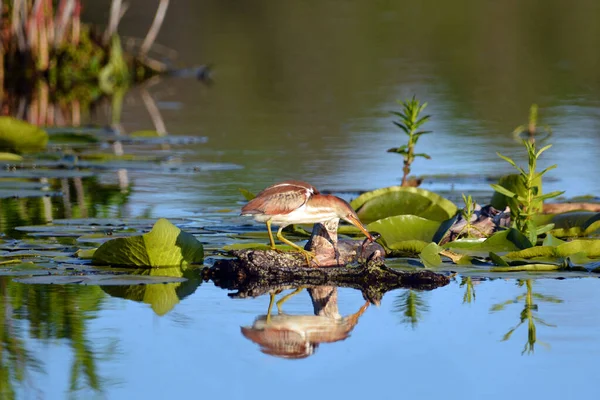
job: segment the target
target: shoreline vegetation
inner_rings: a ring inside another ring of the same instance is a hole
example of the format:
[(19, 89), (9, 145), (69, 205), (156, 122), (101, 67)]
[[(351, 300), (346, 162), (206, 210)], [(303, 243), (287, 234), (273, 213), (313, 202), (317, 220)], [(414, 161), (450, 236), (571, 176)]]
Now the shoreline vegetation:
[[(152, 23), (143, 39), (121, 37), (118, 33), (119, 24), (127, 9), (127, 4), (120, 0), (112, 0), (107, 26), (103, 29), (81, 21), (82, 0), (24, 0), (0, 1), (0, 107), (2, 115), (15, 115), (37, 125), (67, 125), (77, 125), (94, 103), (106, 96), (112, 95), (168, 71), (175, 56), (174, 51), (154, 43), (163, 24), (170, 0), (160, 0)], [(18, 110), (25, 106), (30, 110), (32, 103), (40, 104), (30, 116), (19, 115)]]

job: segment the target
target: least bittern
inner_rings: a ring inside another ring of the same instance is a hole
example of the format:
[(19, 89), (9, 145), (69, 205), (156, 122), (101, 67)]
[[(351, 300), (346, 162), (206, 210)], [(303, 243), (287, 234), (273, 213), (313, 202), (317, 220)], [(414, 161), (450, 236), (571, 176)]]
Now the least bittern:
[(269, 235), (271, 249), (277, 249), (271, 230), (271, 224), (280, 225), (276, 235), (280, 241), (289, 245), (301, 252), (307, 259), (307, 263), (311, 264), (309, 258), (315, 255), (285, 238), (282, 234), (282, 230), (287, 226), (293, 224), (311, 224), (323, 222), (335, 219), (342, 219), (352, 224), (361, 230), (371, 242), (375, 240), (360, 221), (356, 213), (348, 203), (342, 199), (332, 195), (321, 195), (314, 186), (301, 181), (289, 180), (268, 187), (262, 191), (258, 195), (242, 208), (241, 215), (251, 215), (256, 221), (266, 223)]

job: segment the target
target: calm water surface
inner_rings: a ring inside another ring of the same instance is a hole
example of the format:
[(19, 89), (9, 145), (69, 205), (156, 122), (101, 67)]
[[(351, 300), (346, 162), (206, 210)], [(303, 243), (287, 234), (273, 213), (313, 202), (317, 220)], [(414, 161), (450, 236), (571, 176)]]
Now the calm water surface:
[[(416, 95), (430, 104), (432, 134), (424, 137), (418, 145), (434, 159), (415, 161), (414, 173), (431, 176), (422, 186), (456, 199), (465, 191), (484, 204), (491, 194), (486, 177), (512, 172), (495, 154), (498, 150), (523, 162), (525, 153), (511, 135), (512, 128), (526, 122), (530, 103), (539, 103), (542, 122), (553, 127), (552, 147), (541, 165), (559, 164), (546, 184), (546, 190), (566, 190), (565, 197), (600, 194), (599, 160), (600, 3), (591, 0), (567, 4), (559, 0), (504, 4), (478, 1), (372, 2), (227, 2), (215, 1), (173, 1), (159, 41), (179, 51), (181, 65), (215, 64), (213, 86), (190, 79), (168, 78), (149, 88), (170, 134), (206, 136), (207, 143), (172, 147), (171, 153), (199, 171), (132, 170), (99, 173), (99, 183), (117, 185), (124, 172), (132, 186), (126, 201), (89, 204), (88, 215), (102, 217), (185, 217), (202, 226), (225, 232), (200, 239), (213, 249), (235, 241), (226, 234), (250, 223), (236, 215), (242, 202), (238, 187), (255, 191), (286, 177), (307, 180), (322, 189), (351, 193), (400, 183), (401, 157), (384, 152), (404, 140), (388, 116), (397, 99)], [(312, 355), (292, 360), (265, 354), (240, 332), (266, 312), (269, 298), (234, 299), (208, 282), (176, 298), (168, 287), (162, 295), (163, 302), (144, 302), (143, 292), (134, 302), (100, 287), (26, 286), (1, 277), (3, 338), (1, 353), (2, 374), (11, 374), (17, 398), (161, 398), (190, 397), (246, 399), (265, 398), (362, 398), (394, 395), (421, 398), (599, 398), (595, 370), (600, 351), (600, 280), (596, 277), (560, 280), (535, 277), (527, 283), (511, 279), (473, 281), (471, 287), (458, 275), (450, 285), (430, 292), (395, 291), (387, 294), (379, 307), (370, 305), (344, 340), (317, 345)], [(121, 121), (126, 131), (153, 128), (137, 88), (127, 94)], [(154, 11), (136, 0), (125, 17), (121, 34), (143, 36)], [(359, 292), (340, 288), (338, 306), (343, 317), (358, 312), (365, 302)], [(288, 300), (282, 309), (290, 315), (314, 315), (310, 299), (305, 291)], [(81, 210), (56, 197), (52, 201), (54, 217), (80, 217)], [(87, 7), (89, 18), (104, 22), (108, 2), (97, 1)], [(107, 122), (109, 117), (100, 112), (91, 122)]]

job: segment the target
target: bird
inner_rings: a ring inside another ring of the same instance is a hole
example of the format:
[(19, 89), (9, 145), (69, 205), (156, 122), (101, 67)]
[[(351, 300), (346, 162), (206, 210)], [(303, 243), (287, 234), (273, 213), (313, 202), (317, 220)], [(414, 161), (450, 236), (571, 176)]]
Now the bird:
[(284, 237), (281, 231), (287, 226), (293, 224), (311, 224), (324, 222), (335, 219), (343, 219), (360, 229), (371, 242), (376, 241), (362, 223), (353, 208), (344, 200), (336, 196), (321, 194), (315, 187), (308, 183), (296, 180), (288, 180), (270, 186), (261, 191), (257, 196), (241, 208), (241, 216), (251, 216), (258, 222), (266, 223), (271, 249), (277, 250), (271, 229), (271, 224), (280, 225), (276, 235), (280, 241), (293, 247), (305, 256), (310, 266), (309, 258), (314, 257), (314, 253), (307, 251)]

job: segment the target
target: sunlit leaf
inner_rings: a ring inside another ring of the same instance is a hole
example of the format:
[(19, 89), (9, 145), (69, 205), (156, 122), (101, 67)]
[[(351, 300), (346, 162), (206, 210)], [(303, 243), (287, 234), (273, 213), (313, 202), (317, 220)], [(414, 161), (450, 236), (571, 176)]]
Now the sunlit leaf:
[(40, 128), (27, 122), (11, 117), (4, 116), (0, 118), (0, 151), (5, 152), (13, 152), (20, 153), (44, 150), (48, 141), (48, 136), (47, 132)]
[(243, 188), (239, 188), (238, 190), (239, 190), (244, 198), (248, 201), (249, 201), (253, 200), (256, 196), (256, 195), (248, 190)]
[(443, 248), (434, 243), (430, 243), (423, 249), (419, 255), (419, 258), (426, 268), (434, 268), (442, 264), (442, 260), (439, 253), (443, 250)]
[(0, 152), (0, 161), (19, 161), (23, 160), (23, 157), (17, 154), (6, 152)]
[(531, 242), (522, 234), (514, 228), (510, 228), (499, 232), (497, 232), (482, 242), (478, 242), (469, 240), (459, 240), (445, 244), (445, 247), (457, 252), (473, 255), (481, 254), (482, 255), (488, 255), (490, 251), (495, 253), (506, 252), (510, 252), (525, 249), (532, 247)]
[(97, 265), (130, 266), (156, 267), (177, 266), (183, 267), (191, 263), (199, 263), (203, 261), (203, 246), (194, 236), (182, 231), (165, 219), (159, 219), (150, 232), (140, 236), (113, 239), (102, 244), (96, 251), (93, 256), (92, 262)]
[(444, 221), (454, 216), (457, 211), (456, 205), (444, 198), (432, 192), (423, 189), (411, 187), (392, 186), (365, 193), (353, 200), (350, 204), (356, 210), (359, 217), (365, 224), (374, 221), (384, 218), (397, 215), (415, 215), (424, 218), (437, 221)]
[(386, 244), (392, 244), (398, 242), (409, 240), (418, 240), (427, 242), (431, 242), (433, 238), (440, 226), (440, 222), (436, 221), (432, 221), (427, 219), (412, 215), (399, 215), (378, 220), (367, 225), (367, 230), (371, 232), (377, 232), (381, 234), (383, 239)]

